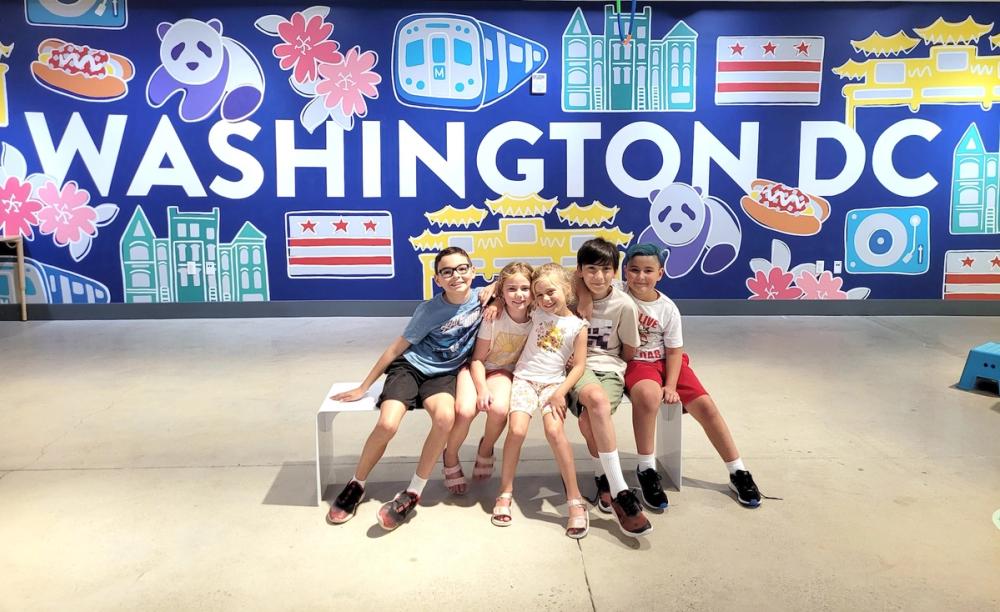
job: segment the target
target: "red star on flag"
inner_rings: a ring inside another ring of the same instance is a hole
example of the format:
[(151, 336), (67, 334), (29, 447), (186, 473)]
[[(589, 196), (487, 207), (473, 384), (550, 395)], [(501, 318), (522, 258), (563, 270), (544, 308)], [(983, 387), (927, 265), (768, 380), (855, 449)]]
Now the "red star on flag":
[(808, 55), (810, 45), (802, 41), (794, 47), (797, 51), (797, 55), (801, 54), (802, 55)]
[(989, 262), (994, 266), (1000, 268), (1000, 256), (996, 256)]
[(368, 221), (363, 224), (366, 230), (366, 231), (370, 231), (374, 232), (377, 225), (377, 223), (370, 219), (369, 221)]
[(971, 267), (975, 260), (970, 257), (971, 256), (966, 256), (966, 258), (961, 260), (963, 267)]
[(306, 220), (308, 222), (300, 223), (303, 232), (308, 231), (315, 233), (315, 223), (310, 220)]
[(342, 231), (347, 232), (348, 223), (341, 218), (340, 221), (332, 223), (336, 231)]
[(770, 54), (774, 55), (777, 47), (773, 42), (769, 41), (767, 44), (762, 46), (765, 54), (771, 53)]
[(732, 55), (738, 55), (742, 56), (742, 52), (746, 48), (738, 42), (731, 46), (730, 47)]

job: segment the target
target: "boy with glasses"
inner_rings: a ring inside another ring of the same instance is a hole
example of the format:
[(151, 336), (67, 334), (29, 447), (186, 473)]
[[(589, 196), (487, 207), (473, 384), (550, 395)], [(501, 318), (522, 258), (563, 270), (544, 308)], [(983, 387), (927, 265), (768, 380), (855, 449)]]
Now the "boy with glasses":
[[(466, 251), (457, 247), (448, 247), (435, 256), (435, 282), (444, 292), (419, 305), (402, 335), (387, 348), (358, 388), (333, 396), (337, 401), (357, 401), (384, 372), (387, 378), (378, 401), (380, 413), (378, 422), (366, 441), (353, 478), (338, 496), (328, 512), (327, 521), (332, 524), (344, 523), (352, 518), (364, 496), (366, 478), (385, 452), (405, 413), (421, 404), (432, 419), (432, 426), (424, 444), (416, 470), (409, 486), (377, 511), (378, 522), (385, 530), (393, 530), (405, 521), (419, 501), (425, 484), (444, 449), (455, 419), (455, 397), (459, 376), (473, 349), (483, 312), (482, 304), (492, 295), (493, 286), (473, 289), (471, 285), (475, 270)], [(474, 397), (475, 389), (466, 370), (461, 374)]]

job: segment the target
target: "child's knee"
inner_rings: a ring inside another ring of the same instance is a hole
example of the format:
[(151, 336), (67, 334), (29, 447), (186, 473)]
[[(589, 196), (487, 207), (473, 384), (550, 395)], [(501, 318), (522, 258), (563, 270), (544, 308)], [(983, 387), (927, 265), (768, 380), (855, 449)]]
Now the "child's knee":
[(446, 410), (437, 410), (432, 416), (432, 427), (438, 430), (449, 431), (453, 428), (456, 419), (454, 411)]
[(659, 408), (662, 402), (662, 388), (654, 384), (647, 385), (641, 384), (633, 387), (630, 395), (632, 402), (633, 408), (645, 413), (656, 412)]
[(385, 439), (390, 439), (397, 433), (399, 426), (399, 421), (380, 418), (376, 424), (373, 434)]
[(504, 419), (507, 417), (509, 410), (508, 402), (494, 400), (488, 411), (488, 416), (495, 419)]
[(544, 430), (547, 441), (551, 444), (559, 442), (564, 436), (563, 429), (560, 422), (556, 419), (550, 418), (545, 420), (544, 426)]

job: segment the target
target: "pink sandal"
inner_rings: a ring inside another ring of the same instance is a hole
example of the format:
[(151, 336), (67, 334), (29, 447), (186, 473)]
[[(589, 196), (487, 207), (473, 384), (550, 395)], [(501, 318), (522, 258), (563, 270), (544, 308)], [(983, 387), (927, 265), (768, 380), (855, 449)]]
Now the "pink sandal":
[(473, 475), (473, 480), (483, 480), (491, 478), (493, 473), (495, 456), (486, 457), (479, 454), (479, 450), (482, 444), (483, 440), (481, 437), (477, 451)]
[(450, 467), (444, 465), (444, 458), (442, 458), (442, 470), (445, 477), (444, 484), (452, 494), (460, 496), (465, 494), (467, 483), (460, 463)]
[[(570, 514), (565, 532), (568, 537), (575, 539), (583, 539), (589, 532), (589, 512), (583, 500), (579, 498), (567, 500), (568, 510)], [(582, 515), (572, 516), (572, 512), (574, 508), (582, 508)]]

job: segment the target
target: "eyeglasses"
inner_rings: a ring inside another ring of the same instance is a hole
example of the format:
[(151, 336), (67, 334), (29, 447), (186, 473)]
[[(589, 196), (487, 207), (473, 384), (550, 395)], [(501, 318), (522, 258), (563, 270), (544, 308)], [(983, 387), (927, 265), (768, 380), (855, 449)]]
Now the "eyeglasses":
[(437, 271), (438, 275), (445, 279), (451, 278), (455, 274), (464, 275), (472, 270), (472, 264), (463, 264), (452, 268), (453, 267), (442, 268)]

